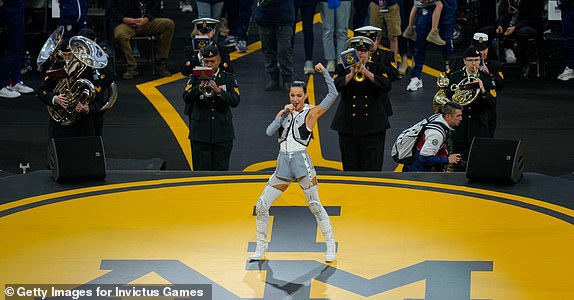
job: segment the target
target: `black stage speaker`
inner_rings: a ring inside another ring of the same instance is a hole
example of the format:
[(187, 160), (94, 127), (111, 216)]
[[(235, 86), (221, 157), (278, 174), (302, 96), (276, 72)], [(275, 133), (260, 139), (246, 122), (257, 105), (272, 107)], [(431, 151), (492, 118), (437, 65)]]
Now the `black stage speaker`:
[(522, 146), (520, 141), (492, 139), (488, 138), (479, 138), (475, 137), (472, 142), (467, 164), (466, 176), (469, 180), (502, 183), (516, 183), (521, 179), (524, 168), (526, 153)]
[(50, 141), (48, 148), (48, 167), (51, 168), (53, 177), (57, 181), (83, 180), (88, 179), (103, 179), (106, 175), (106, 170), (105, 157), (102, 139), (98, 136), (92, 136), (88, 137), (57, 138)]

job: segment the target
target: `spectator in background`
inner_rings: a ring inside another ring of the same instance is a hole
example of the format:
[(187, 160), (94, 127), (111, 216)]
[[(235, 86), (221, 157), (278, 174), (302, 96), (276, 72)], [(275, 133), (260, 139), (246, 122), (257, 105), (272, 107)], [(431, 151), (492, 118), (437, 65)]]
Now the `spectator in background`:
[[(402, 35), (399, 35), (398, 40), (398, 52), (401, 58), (401, 62), (398, 67), (399, 77), (402, 78), (406, 75), (408, 68), (408, 58), (411, 57), (412, 59), (412, 51), (414, 48), (414, 43), (412, 40), (404, 38)], [(410, 12), (413, 6), (414, 2), (413, 0), (399, 0), (398, 3), (400, 7), (401, 31), (402, 32), (407, 29)]]
[(197, 19), (206, 18), (210, 18), (218, 20), (222, 17), (222, 13), (224, 4), (224, 0), (196, 0), (197, 8)]
[(226, 5), (228, 13), (228, 23), (230, 32), (229, 36), (225, 40), (225, 45), (230, 47), (235, 46), (236, 52), (245, 53), (248, 49), (247, 45), (248, 31), (251, 21), (253, 0), (234, 0), (226, 2)]
[(32, 93), (35, 91), (21, 80), (21, 70), (23, 61), (24, 43), (24, 0), (3, 0), (3, 6), (0, 7), (0, 26), (5, 26), (7, 31), (6, 40), (1, 41), (5, 48), (5, 53), (0, 54), (0, 98), (18, 98), (23, 94)]
[[(412, 77), (406, 89), (408, 91), (415, 91), (423, 87), (422, 76), (422, 69), (425, 62), (426, 54), (426, 50), (428, 42), (426, 38), (431, 30), (432, 25), (432, 17), (435, 6), (426, 6), (417, 10), (416, 25), (416, 37), (414, 59), (414, 66), (412, 70)], [(441, 38), (445, 41), (442, 51), (442, 55), (445, 62), (445, 70), (449, 68), (450, 59), (453, 52), (453, 46), (452, 37), (454, 30), (454, 25), (457, 8), (457, 4), (456, 0), (441, 0), (443, 7), (438, 27), (440, 31)]]
[(110, 17), (112, 21), (118, 24), (114, 30), (114, 37), (124, 54), (127, 65), (127, 68), (122, 77), (127, 80), (132, 79), (139, 74), (137, 62), (133, 54), (130, 40), (135, 36), (159, 35), (160, 39), (155, 63), (158, 74), (165, 77), (171, 75), (167, 67), (167, 62), (175, 28), (175, 24), (173, 20), (166, 18), (158, 18), (160, 7), (160, 0), (110, 0), (110, 5), (107, 13)]
[(325, 0), (320, 0), (319, 4), (321, 19), (322, 17), (322, 35), (324, 56), (327, 61), (326, 69), (330, 72), (334, 72), (337, 64), (336, 60), (343, 51), (347, 49), (348, 27), (351, 9), (351, 1), (349, 0), (334, 1), (337, 5), (333, 5), (333, 2)]
[(372, 0), (353, 0), (353, 6), (354, 10), (353, 19), (353, 29), (356, 29), (362, 27), (366, 25), (369, 17), (369, 4)]
[[(229, 162), (235, 136), (231, 108), (238, 107), (240, 100), (240, 94), (235, 76), (219, 68), (221, 61), (218, 49), (210, 45), (201, 50), (205, 66), (212, 68), (215, 77), (206, 80), (196, 77), (190, 77), (183, 96), (185, 103), (185, 112), (189, 117), (189, 137), (191, 144), (193, 171), (229, 171)], [(206, 90), (207, 86), (213, 90), (210, 95)]]
[(191, 0), (183, 0), (181, 1), (180, 2), (180, 6), (181, 12), (193, 12), (193, 4)]
[(294, 0), (295, 4), (295, 20), (297, 20), (297, 16), (299, 11), (301, 11), (304, 40), (305, 59), (304, 72), (305, 75), (312, 74), (314, 73), (313, 58), (314, 41), (313, 26), (313, 20), (316, 8), (316, 0)]
[(269, 74), (270, 79), (265, 86), (266, 91), (278, 90), (280, 86), (279, 79), (282, 76), (282, 82), (281, 89), (286, 92), (289, 92), (293, 71), (293, 28), (295, 21), (295, 9), (293, 0), (276, 1), (270, 0), (259, 0), (256, 7), (255, 20), (259, 27), (259, 31), (265, 62), (265, 71)]
[(406, 29), (403, 34), (404, 37), (416, 41), (415, 23), (419, 7), (421, 8), (425, 7), (434, 6), (434, 9), (432, 14), (431, 29), (427, 36), (426, 35), (426, 40), (435, 44), (441, 46), (445, 45), (445, 42), (440, 36), (438, 27), (441, 15), (441, 12), (443, 8), (443, 3), (439, 0), (425, 1), (421, 1), (417, 0), (411, 10), (409, 18), (409, 23)]
[(559, 75), (558, 75), (557, 79), (564, 81), (574, 78), (574, 0), (559, 0), (558, 3), (559, 7), (561, 10), (563, 42), (563, 52), (565, 68), (563, 72)]
[(77, 35), (80, 29), (87, 27), (88, 15), (88, 0), (59, 0), (60, 17), (59, 22), (59, 26), (64, 26), (65, 30), (64, 37), (67, 38)]
[[(515, 39), (518, 44), (519, 50), (521, 69), (521, 78), (527, 78), (529, 74), (529, 65), (528, 60), (529, 54), (528, 39), (535, 38), (541, 33), (542, 28), (544, 5), (545, 1), (535, 0), (506, 0), (500, 2), (498, 11), (499, 17), (495, 25), (487, 26), (478, 31), (488, 33), (490, 40), (498, 36), (503, 36), (505, 41), (508, 38)], [(504, 52), (507, 63), (516, 63), (517, 61), (514, 51), (514, 41), (512, 42), (504, 42)]]
[[(370, 4), (370, 24), (375, 27), (382, 28), (384, 22), (386, 25), (390, 49), (394, 55), (392, 62), (396, 63), (394, 67), (398, 66), (397, 62), (398, 50), (398, 38), (401, 34), (401, 15), (399, 1), (397, 0), (387, 0), (383, 2), (385, 6), (380, 6), (379, 0), (373, 0)], [(379, 43), (375, 40), (377, 49)], [(380, 39), (380, 34), (378, 38)]]

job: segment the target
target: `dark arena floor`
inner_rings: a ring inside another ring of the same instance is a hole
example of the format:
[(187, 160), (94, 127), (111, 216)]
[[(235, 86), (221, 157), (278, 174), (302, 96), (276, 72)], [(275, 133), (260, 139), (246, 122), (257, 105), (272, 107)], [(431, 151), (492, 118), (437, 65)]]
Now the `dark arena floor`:
[[(401, 130), (432, 113), (432, 99), (436, 91), (436, 77), (443, 67), (438, 46), (429, 47), (422, 89), (413, 93), (404, 91), (410, 77), (394, 82), (390, 95), (394, 112), (386, 138), (383, 172), (342, 172), (337, 134), (328, 127), (335, 111), (331, 110), (318, 122), (309, 151), (318, 172), (321, 200), (331, 217), (337, 244), (337, 261), (324, 263), (324, 240), (298, 186), (291, 186), (275, 203), (270, 212), (272, 216), (267, 261), (250, 262), (247, 257), (253, 252), (255, 239), (254, 206), (273, 168), (278, 149), (275, 138), (266, 137), (263, 130), (289, 98), (281, 92), (264, 92), (266, 76), (255, 24), (250, 30), (249, 50), (247, 54), (231, 53), (241, 93), (241, 104), (233, 110), (236, 133), (229, 172), (191, 172), (187, 120), (183, 113), (182, 95), (186, 80), (180, 73), (162, 79), (151, 73), (151, 66), (141, 66), (139, 78), (129, 81), (118, 79), (119, 98), (115, 107), (106, 113), (103, 137), (108, 174), (104, 180), (55, 182), (46, 166), (47, 131), (48, 115), (44, 105), (33, 95), (0, 100), (0, 230), (3, 242), (0, 248), (0, 284), (5, 285), (3, 299), (42, 298), (37, 295), (11, 296), (9, 292), (48, 288), (88, 290), (165, 285), (204, 291), (203, 299), (403, 299), (407, 300), (574, 299), (574, 156), (567, 151), (574, 148), (574, 81), (562, 82), (555, 78), (562, 70), (561, 64), (546, 63), (539, 78), (534, 71), (528, 79), (519, 79), (518, 68), (509, 67), (505, 73), (506, 87), (498, 96), (498, 126), (495, 138), (520, 141), (526, 153), (523, 179), (512, 185), (468, 180), (464, 173), (400, 173), (390, 156), (390, 146)], [(180, 13), (176, 1), (165, 1), (164, 15), (176, 19), (176, 31), (169, 62), (172, 72), (178, 71), (195, 13)], [(322, 79), (303, 75), (303, 38), (299, 28), (295, 37), (295, 76), (308, 81), (311, 104), (327, 92)], [(315, 24), (315, 58), (320, 61), (322, 54), (320, 17)], [(37, 72), (24, 75), (27, 84), (37, 87), (42, 77)], [(28, 38), (30, 44), (43, 44), (46, 36)], [(456, 46), (455, 53), (460, 54), (464, 46)]]

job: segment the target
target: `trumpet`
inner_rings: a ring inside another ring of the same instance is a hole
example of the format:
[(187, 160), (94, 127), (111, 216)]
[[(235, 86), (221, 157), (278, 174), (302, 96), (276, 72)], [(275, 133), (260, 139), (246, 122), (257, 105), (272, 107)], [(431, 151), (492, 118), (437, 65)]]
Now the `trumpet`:
[(358, 62), (360, 63), (355, 64), (354, 69), (355, 67), (355, 72), (353, 76), (353, 79), (357, 82), (363, 82), (365, 79), (365, 75), (362, 71), (362, 63)]
[(214, 80), (215, 80), (215, 78), (213, 70), (209, 67), (198, 67), (200, 66), (193, 68), (192, 76), (196, 78), (200, 81), (206, 82), (206, 83), (202, 90), (201, 90), (203, 98), (208, 98), (213, 96), (214, 95), (214, 91), (213, 87), (209, 83)]

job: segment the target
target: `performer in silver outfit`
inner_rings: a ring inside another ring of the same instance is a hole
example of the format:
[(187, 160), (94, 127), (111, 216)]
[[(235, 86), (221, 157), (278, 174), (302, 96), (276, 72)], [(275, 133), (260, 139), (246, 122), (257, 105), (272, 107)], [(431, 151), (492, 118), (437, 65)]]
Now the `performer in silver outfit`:
[(277, 133), (280, 150), (277, 160), (276, 170), (270, 178), (256, 204), (256, 231), (257, 245), (255, 253), (250, 256), (250, 260), (260, 260), (264, 258), (267, 245), (267, 232), (270, 218), (269, 209), (273, 203), (292, 182), (297, 181), (304, 193), (310, 210), (314, 215), (326, 241), (326, 250), (325, 261), (330, 262), (335, 260), (335, 243), (332, 226), (328, 215), (319, 199), (316, 172), (306, 149), (312, 137), (312, 131), (318, 120), (331, 106), (336, 99), (338, 95), (333, 79), (321, 63), (315, 66), (316, 72), (322, 73), (328, 88), (328, 93), (318, 106), (312, 106), (305, 103), (307, 97), (305, 81), (294, 81), (291, 85), (289, 93), (290, 102), (276, 116), (274, 120), (266, 129), (266, 134), (271, 137)]

